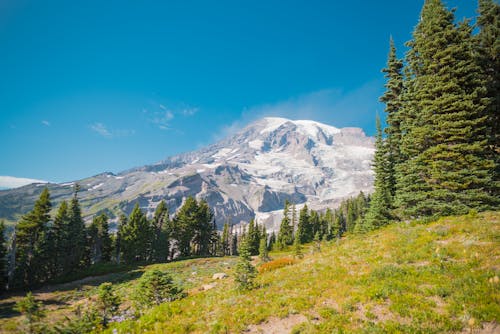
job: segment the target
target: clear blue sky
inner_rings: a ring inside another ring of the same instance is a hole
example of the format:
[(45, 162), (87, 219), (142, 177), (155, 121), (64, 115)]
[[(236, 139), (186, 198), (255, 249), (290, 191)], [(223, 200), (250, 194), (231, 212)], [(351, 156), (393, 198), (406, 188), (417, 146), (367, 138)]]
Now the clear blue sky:
[[(375, 113), (384, 109), (377, 101), (383, 90), (384, 79), (380, 69), (385, 66), (389, 36), (393, 36), (403, 55), (403, 45), (417, 22), (423, 1), (361, 1), (357, 0), (343, 1), (123, 1), (49, 1), (0, 0), (0, 174), (59, 182), (78, 179), (105, 171), (115, 172), (158, 161), (170, 155), (199, 148), (214, 141), (255, 118), (274, 115), (296, 119), (309, 118), (339, 127), (356, 126), (373, 135)], [(457, 18), (475, 16), (475, 0), (448, 0), (447, 5), (458, 8)]]

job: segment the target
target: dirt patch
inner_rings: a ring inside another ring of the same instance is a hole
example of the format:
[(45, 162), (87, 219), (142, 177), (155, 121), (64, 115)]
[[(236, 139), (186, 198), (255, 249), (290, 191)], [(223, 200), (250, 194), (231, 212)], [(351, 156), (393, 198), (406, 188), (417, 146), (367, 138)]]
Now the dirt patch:
[(494, 322), (486, 322), (481, 325), (481, 327), (477, 328), (465, 328), (458, 334), (500, 334), (500, 327), (498, 323)]
[(256, 325), (250, 325), (246, 333), (254, 333), (277, 334), (289, 334), (295, 326), (307, 321), (307, 319), (304, 315), (300, 314), (293, 314), (295, 315), (290, 315), (284, 318), (271, 317), (263, 323)]
[(411, 323), (411, 319), (406, 318), (399, 315), (391, 312), (389, 309), (390, 304), (392, 303), (388, 300), (381, 304), (374, 304), (366, 305), (359, 303), (356, 305), (357, 309), (356, 314), (358, 318), (364, 321), (373, 321), (377, 323), (382, 322), (391, 321), (403, 324), (407, 324)]
[(442, 315), (446, 313), (445, 310), (447, 305), (443, 298), (442, 298), (438, 296), (432, 296), (427, 299), (429, 299), (435, 303), (436, 305), (434, 308), (435, 312)]

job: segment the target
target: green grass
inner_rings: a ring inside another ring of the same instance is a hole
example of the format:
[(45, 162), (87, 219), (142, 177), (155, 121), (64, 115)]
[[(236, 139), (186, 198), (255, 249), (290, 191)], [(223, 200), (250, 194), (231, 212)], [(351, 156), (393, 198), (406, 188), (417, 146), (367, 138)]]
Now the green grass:
[[(237, 291), (232, 276), (236, 258), (195, 259), (143, 267), (124, 273), (109, 277), (124, 300), (124, 308), (130, 306), (127, 299), (141, 272), (155, 268), (169, 270), (189, 294), (186, 298), (149, 309), (138, 319), (112, 325), (107, 332), (116, 329), (118, 333), (212, 333), (241, 332), (256, 324), (265, 333), (268, 322), (287, 321), (290, 315), (302, 315), (304, 320), (292, 327), (294, 333), (452, 333), (470, 329), (468, 323), (473, 317), (476, 330), (485, 322), (500, 322), (500, 284), (496, 284), (490, 279), (500, 275), (500, 212), (488, 212), (473, 216), (447, 217), (428, 223), (418, 222), (394, 224), (365, 235), (348, 235), (339, 242), (323, 243), (321, 253), (310, 253), (311, 245), (304, 247), (305, 257), (294, 264), (258, 274), (258, 288), (248, 292)], [(59, 300), (66, 298), (68, 304), (54, 310), (53, 316), (66, 312), (83, 298), (91, 298), (95, 292), (95, 284), (70, 292), (53, 292)], [(215, 288), (203, 292), (198, 287), (213, 282), (211, 278), (214, 272), (225, 272), (231, 276), (227, 279), (218, 280)], [(17, 318), (0, 319), (0, 328), (7, 332)], [(271, 254), (274, 259), (292, 255), (287, 251)]]

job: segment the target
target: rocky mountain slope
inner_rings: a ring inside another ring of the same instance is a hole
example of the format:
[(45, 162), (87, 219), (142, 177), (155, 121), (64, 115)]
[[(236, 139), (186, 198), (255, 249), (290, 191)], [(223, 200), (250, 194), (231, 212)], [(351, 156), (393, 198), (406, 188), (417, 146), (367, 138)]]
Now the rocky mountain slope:
[[(206, 199), (215, 212), (216, 222), (219, 227), (229, 218), (234, 224), (254, 218), (271, 229), (278, 229), (280, 214), (286, 199), (298, 204), (307, 202), (312, 209), (324, 209), (335, 206), (343, 198), (355, 195), (360, 191), (371, 192), (374, 176), (371, 170), (371, 161), (374, 152), (373, 139), (366, 136), (360, 128), (338, 128), (312, 121), (301, 120), (295, 121), (282, 118), (265, 118), (251, 124), (234, 135), (202, 149), (174, 156), (158, 163), (128, 170), (118, 174), (105, 173), (77, 181), (81, 185), (80, 197), (84, 213), (88, 219), (97, 212), (104, 211), (113, 216), (122, 211), (128, 214), (136, 202), (151, 214), (162, 199), (166, 201), (171, 212), (180, 207), (185, 197), (192, 196)], [(73, 191), (73, 182), (61, 184), (34, 184), (11, 190), (0, 191), (0, 218), (14, 220), (30, 208), (43, 187), (48, 186), (55, 204), (70, 197)]]

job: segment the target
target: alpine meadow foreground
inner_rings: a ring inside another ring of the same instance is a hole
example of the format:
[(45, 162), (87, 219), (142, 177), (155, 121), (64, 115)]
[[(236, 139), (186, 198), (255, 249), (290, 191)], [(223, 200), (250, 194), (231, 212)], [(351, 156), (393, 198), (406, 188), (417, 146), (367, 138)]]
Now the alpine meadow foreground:
[[(61, 331), (68, 326), (69, 320), (82, 313), (96, 298), (98, 284), (110, 281), (121, 301), (120, 313), (127, 314), (126, 310), (133, 308), (132, 294), (141, 276), (156, 269), (169, 272), (176, 283), (187, 293), (185, 297), (144, 310), (138, 318), (110, 323), (106, 333), (236, 333), (243, 332), (258, 333), (279, 332), (306, 333), (492, 333), (499, 330), (500, 314), (500, 214), (496, 212), (472, 213), (468, 215), (441, 218), (433, 222), (416, 221), (394, 224), (366, 234), (349, 234), (338, 241), (322, 242), (319, 249), (312, 244), (304, 244), (302, 259), (294, 258), (292, 249), (269, 253), (272, 260), (257, 276), (254, 289), (246, 292), (237, 289), (234, 280), (235, 257), (203, 258), (139, 267), (129, 270), (50, 287), (34, 292), (35, 299), (42, 301), (47, 316), (42, 321), (47, 333)], [(0, 324), (3, 333), (16, 333), (23, 318), (11, 308), (22, 297), (12, 296), (1, 301), (2, 318)], [(228, 278), (214, 279), (213, 274), (225, 272)], [(254, 258), (253, 263), (261, 268), (260, 259)], [(101, 327), (95, 326), (93, 332), (101, 332)]]

